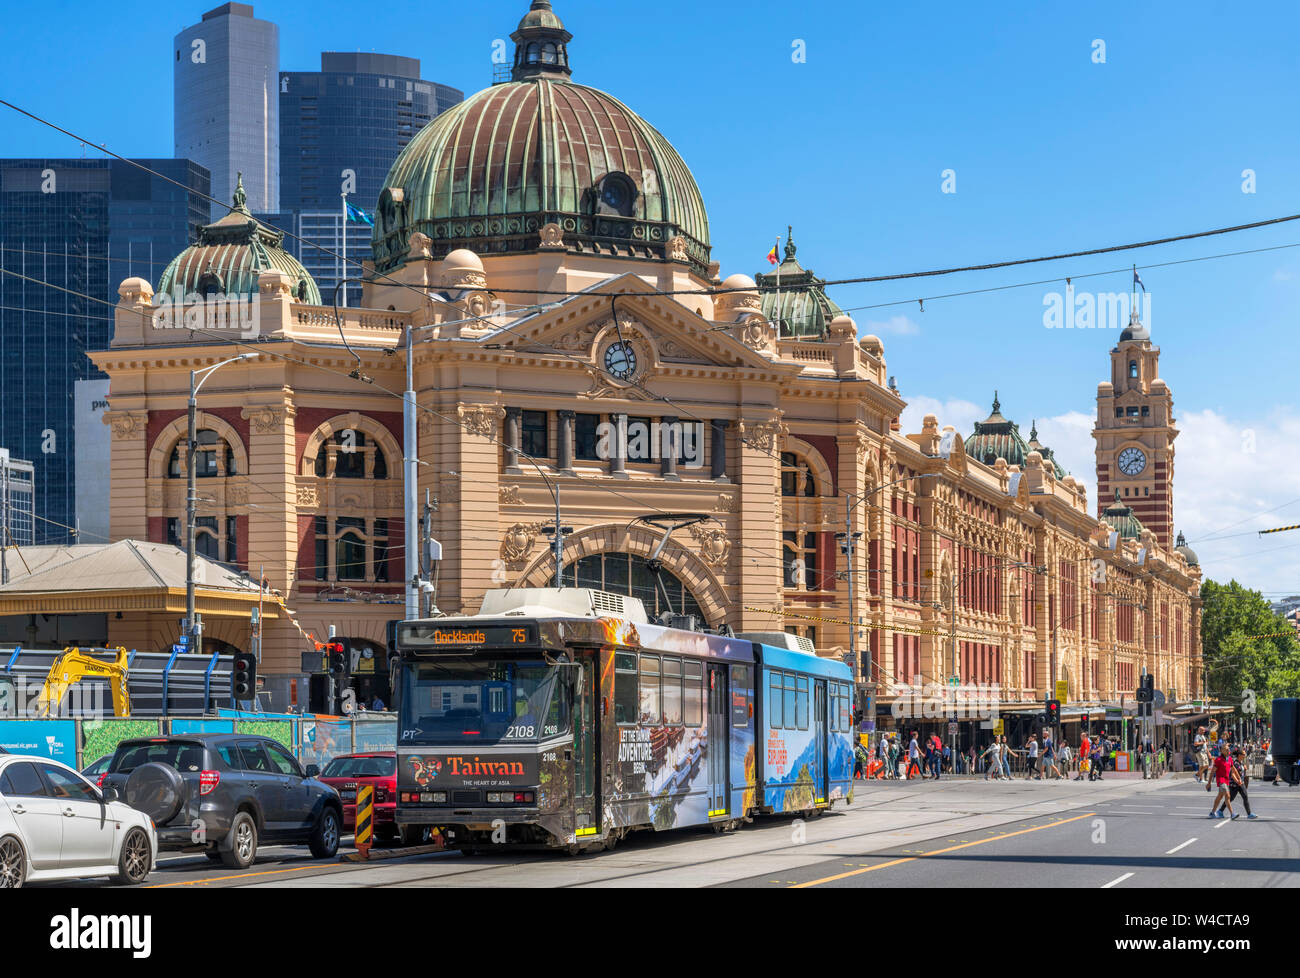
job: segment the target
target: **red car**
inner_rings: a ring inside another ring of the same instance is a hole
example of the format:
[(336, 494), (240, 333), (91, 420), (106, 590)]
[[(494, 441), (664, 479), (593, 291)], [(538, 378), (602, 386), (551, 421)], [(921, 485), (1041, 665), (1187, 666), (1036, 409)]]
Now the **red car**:
[(319, 776), (319, 780), (337, 790), (343, 802), (345, 831), (355, 831), (357, 789), (369, 784), (374, 787), (374, 837), (376, 841), (390, 842), (398, 837), (398, 829), (395, 821), (397, 761), (395, 751), (339, 755), (332, 759)]

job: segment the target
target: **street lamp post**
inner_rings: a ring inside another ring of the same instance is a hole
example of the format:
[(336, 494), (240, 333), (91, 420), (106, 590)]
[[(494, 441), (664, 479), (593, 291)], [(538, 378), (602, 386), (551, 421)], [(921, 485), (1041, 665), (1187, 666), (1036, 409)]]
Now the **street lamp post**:
[(199, 637), (199, 627), (196, 619), (194, 569), (194, 557), (196, 538), (195, 528), (197, 501), (195, 477), (195, 468), (197, 449), (196, 421), (197, 417), (197, 394), (203, 383), (218, 369), (228, 364), (258, 357), (257, 353), (247, 352), (190, 373), (190, 391), (187, 413), (187, 487), (186, 530), (186, 610), (185, 633), (192, 646), (191, 651), (201, 651), (196, 647)]

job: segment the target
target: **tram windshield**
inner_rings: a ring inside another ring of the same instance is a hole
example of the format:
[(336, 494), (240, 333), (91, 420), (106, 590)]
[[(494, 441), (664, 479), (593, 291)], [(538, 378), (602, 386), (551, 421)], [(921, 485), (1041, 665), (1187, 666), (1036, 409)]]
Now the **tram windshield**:
[(568, 687), (561, 680), (562, 671), (538, 660), (472, 658), (451, 660), (406, 660), (401, 670), (400, 742), (411, 744), (486, 744), (531, 743), (566, 733), (569, 727)]

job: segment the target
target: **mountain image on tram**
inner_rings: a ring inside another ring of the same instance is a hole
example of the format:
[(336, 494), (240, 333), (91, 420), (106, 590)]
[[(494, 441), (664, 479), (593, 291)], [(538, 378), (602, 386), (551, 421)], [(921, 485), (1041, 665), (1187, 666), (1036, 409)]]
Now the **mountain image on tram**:
[(778, 632), (735, 636), (653, 624), (638, 599), (588, 588), (489, 590), (478, 615), (414, 620), (398, 624), (394, 687), (399, 717), (397, 822), (408, 832), (419, 826), (440, 827), (448, 844), (466, 850), (502, 843), (566, 848), (570, 852), (608, 848), (634, 829), (662, 831), (708, 824), (726, 830), (762, 814), (821, 812), (852, 801), (851, 671), (841, 661), (817, 657), (806, 640)]

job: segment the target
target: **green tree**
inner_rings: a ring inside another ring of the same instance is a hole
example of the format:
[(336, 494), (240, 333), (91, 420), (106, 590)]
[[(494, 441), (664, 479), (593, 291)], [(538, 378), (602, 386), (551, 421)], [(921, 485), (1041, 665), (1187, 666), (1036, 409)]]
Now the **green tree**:
[(1226, 586), (1207, 579), (1203, 584), (1202, 638), (1207, 694), (1214, 699), (1236, 705), (1237, 714), (1248, 714), (1252, 693), (1256, 713), (1263, 717), (1270, 717), (1272, 698), (1300, 696), (1300, 645), (1293, 626), (1281, 615), (1274, 613), (1260, 592), (1246, 589), (1233, 579)]

